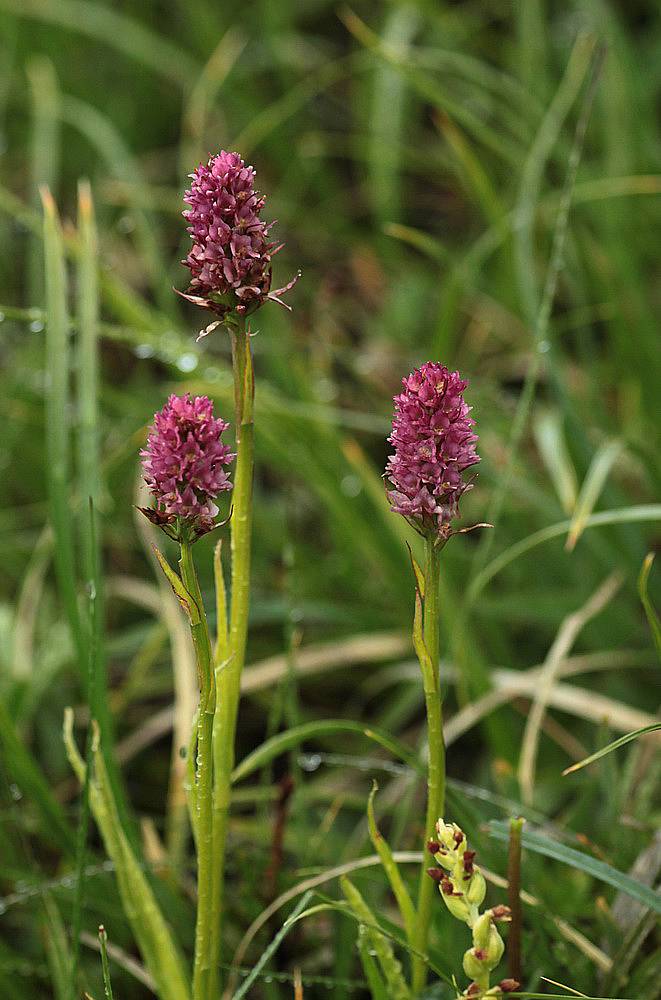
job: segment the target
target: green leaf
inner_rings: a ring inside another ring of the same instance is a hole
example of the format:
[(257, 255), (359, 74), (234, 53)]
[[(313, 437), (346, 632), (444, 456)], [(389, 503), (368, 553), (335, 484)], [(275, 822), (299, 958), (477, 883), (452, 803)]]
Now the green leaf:
[(157, 547), (153, 545), (153, 550), (160, 565), (175, 595), (188, 618), (191, 626), (199, 625), (201, 620), (199, 609), (195, 601), (184, 585), (179, 575), (175, 572)]
[(80, 618), (76, 585), (77, 577), (74, 550), (74, 536), (70, 490), (70, 446), (67, 416), (70, 402), (69, 383), (70, 376), (69, 319), (67, 308), (67, 279), (62, 231), (56, 205), (49, 190), (44, 188), (41, 192), (43, 207), (43, 230), (47, 321), (46, 330), (46, 368), (48, 375), (45, 412), (46, 426), (46, 463), (50, 518), (54, 537), (54, 560), (59, 590), (76, 650), (79, 669), (85, 671), (87, 664), (85, 635)]
[(417, 589), (422, 599), (424, 600), (425, 594), (425, 575), (419, 563), (415, 557), (412, 549), (409, 543), (407, 541), (407, 547), (416, 582)]
[(373, 1000), (388, 1000), (388, 994), (386, 985), (382, 978), (376, 963), (373, 958), (369, 940), (369, 934), (364, 925), (359, 925), (358, 942), (358, 949), (364, 973), (368, 983)]
[(42, 896), (42, 904), (45, 916), (44, 925), (46, 944), (46, 952), (55, 1000), (69, 1000), (75, 993), (76, 980), (73, 974), (73, 965), (68, 943), (66, 930), (59, 910), (55, 901), (49, 893), (45, 892)]
[[(598, 880), (610, 885), (656, 912), (661, 914), (661, 894), (609, 865), (577, 850), (555, 841), (540, 833), (524, 829), (522, 836), (523, 848), (561, 862), (582, 871)], [(509, 824), (501, 821), (491, 821), (488, 826), (489, 834), (498, 840), (509, 841)]]
[(415, 921), (415, 910), (409, 894), (388, 844), (377, 827), (374, 811), (374, 798), (379, 785), (374, 781), (368, 800), (367, 809), (368, 827), (371, 841), (380, 858), (391, 887), (396, 899), (406, 929), (407, 939), (411, 942), (414, 931)]
[(565, 547), (569, 551), (573, 551), (584, 529), (604, 486), (613, 465), (622, 453), (624, 447), (622, 441), (615, 440), (606, 443), (596, 452), (588, 470), (578, 496), (571, 522)]
[[(108, 854), (114, 864), (120, 896), (125, 913), (146, 966), (154, 979), (160, 1000), (190, 1000), (188, 977), (181, 955), (141, 866), (122, 828), (112, 790), (98, 742), (98, 728), (93, 721), (94, 731), (93, 754), (93, 771), (89, 784), (90, 805)], [(86, 766), (77, 749), (73, 735), (73, 712), (67, 708), (64, 723), (64, 741), (70, 763), (79, 781), (85, 782)]]
[(649, 552), (645, 558), (638, 579), (638, 589), (641, 601), (644, 607), (652, 633), (659, 658), (661, 661), (661, 623), (649, 597), (648, 590), (648, 581), (654, 559), (654, 553)]
[(638, 729), (619, 738), (589, 756), (565, 769), (561, 774), (564, 776), (577, 771), (593, 763), (602, 757), (634, 740), (640, 736), (661, 729), (661, 723), (655, 723)]
[[(496, 557), (475, 576), (470, 586), (468, 597), (472, 603), (492, 579), (517, 558), (544, 543), (565, 534), (571, 526), (571, 521), (566, 520), (545, 527), (513, 544)], [(605, 526), (626, 523), (661, 521), (661, 504), (648, 504), (597, 512), (586, 518), (583, 528)]]
[(276, 951), (282, 941), (305, 908), (312, 896), (312, 892), (307, 892), (299, 901), (294, 909), (268, 946), (253, 967), (250, 973), (236, 992), (232, 995), (232, 1000), (241, 1000), (246, 994), (268, 961)]
[(554, 411), (549, 411), (540, 416), (533, 425), (534, 434), (539, 452), (564, 511), (568, 515), (572, 513), (575, 507), (578, 492), (576, 472), (567, 448), (565, 436), (563, 432), (562, 417)]
[(410, 1000), (411, 994), (404, 979), (401, 964), (395, 956), (392, 944), (385, 935), (375, 928), (379, 923), (358, 890), (346, 876), (340, 879), (342, 891), (356, 917), (364, 929), (370, 948), (374, 952), (388, 989), (388, 997), (392, 1000)]
[(380, 729), (359, 723), (346, 720), (322, 720), (317, 722), (305, 723), (280, 733), (268, 740), (241, 761), (234, 771), (232, 777), (233, 783), (237, 783), (263, 767), (277, 756), (308, 740), (315, 739), (338, 733), (352, 733), (366, 737), (384, 748), (420, 774), (424, 774), (424, 769), (415, 755), (402, 744)]

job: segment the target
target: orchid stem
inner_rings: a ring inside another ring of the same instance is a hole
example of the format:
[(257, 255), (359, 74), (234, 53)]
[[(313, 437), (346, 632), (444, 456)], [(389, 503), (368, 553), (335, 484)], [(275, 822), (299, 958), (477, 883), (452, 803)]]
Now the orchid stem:
[(414, 994), (419, 994), (425, 987), (427, 976), (427, 965), (421, 956), (426, 953), (432, 910), (432, 905), (436, 886), (428, 874), (427, 842), (434, 836), (437, 819), (443, 814), (445, 793), (445, 749), (443, 736), (442, 707), (439, 677), (439, 608), (440, 546), (436, 537), (427, 537), (425, 541), (425, 584), (423, 630), (424, 643), (428, 654), (428, 659), (420, 658), (427, 718), (428, 742), (427, 804), (422, 862), (420, 871), (417, 908), (413, 940), (413, 945), (416, 951), (412, 963), (412, 985)]
[(213, 914), (211, 906), (212, 838), (212, 730), (214, 714), (215, 692), (210, 638), (206, 616), (193, 559), (191, 543), (182, 541), (180, 547), (180, 574), (186, 591), (197, 607), (198, 615), (191, 617), (191, 629), (200, 686), (200, 701), (197, 725), (196, 792), (197, 862), (197, 877), (198, 897), (195, 940), (193, 984), (193, 999), (200, 1000), (206, 998), (210, 973)]
[(253, 413), (254, 384), (249, 332), (244, 319), (231, 329), (235, 398), (236, 440), (237, 454), (232, 501), (231, 532), (231, 594), (227, 660), (215, 664), (218, 690), (213, 729), (213, 752), (214, 766), (211, 906), (213, 915), (211, 948), (213, 961), (205, 1000), (215, 1000), (218, 995), (219, 969), (222, 932), (227, 834), (231, 792), (231, 777), (234, 766), (236, 725), (239, 705), (241, 676), (244, 664), (248, 626), (252, 520), (252, 495), (254, 456)]

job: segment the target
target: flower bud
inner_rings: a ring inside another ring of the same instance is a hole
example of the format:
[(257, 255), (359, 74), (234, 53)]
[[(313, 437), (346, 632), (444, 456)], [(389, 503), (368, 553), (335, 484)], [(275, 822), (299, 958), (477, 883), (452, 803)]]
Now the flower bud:
[(491, 970), (497, 966), (501, 959), (504, 951), (504, 943), (493, 923), (492, 911), (488, 910), (476, 920), (473, 926), (473, 941), (475, 949), (481, 953), (486, 967)]
[(471, 909), (463, 896), (446, 894), (442, 892), (443, 899), (450, 913), (456, 918), (470, 925), (471, 913)]
[(492, 925), (492, 919), (491, 912), (487, 909), (476, 921), (473, 927), (473, 942), (476, 948), (485, 949), (488, 945), (489, 939), (489, 935)]
[(469, 903), (478, 907), (481, 905), (485, 898), (487, 886), (482, 872), (476, 867), (465, 891), (466, 898)]
[(465, 952), (463, 959), (463, 968), (466, 975), (478, 983), (483, 988), (488, 987), (488, 981), (489, 969), (483, 957), (483, 953), (478, 949), (472, 948)]

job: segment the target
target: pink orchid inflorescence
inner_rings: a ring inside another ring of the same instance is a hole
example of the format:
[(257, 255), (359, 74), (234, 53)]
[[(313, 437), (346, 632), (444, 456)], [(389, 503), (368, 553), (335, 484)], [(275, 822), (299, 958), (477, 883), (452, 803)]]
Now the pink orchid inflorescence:
[(467, 382), (440, 363), (428, 362), (403, 379), (404, 391), (394, 397), (395, 409), (389, 442), (394, 445), (395, 453), (389, 457), (385, 474), (393, 488), (387, 492), (392, 510), (403, 515), (423, 534), (435, 534), (446, 539), (451, 533), (451, 521), (458, 516), (460, 497), (473, 486), (462, 478), (462, 472), (480, 461), (474, 447), (478, 437), (473, 431), (474, 421), (469, 417), (470, 409), (463, 396)]
[(183, 264), (191, 270), (191, 284), (183, 297), (223, 317), (233, 312), (242, 315), (250, 314), (268, 299), (282, 303), (279, 297), (292, 287), (298, 276), (281, 289), (271, 292), (271, 258), (283, 247), (268, 239), (269, 231), (275, 223), (267, 223), (259, 217), (265, 203), (265, 197), (255, 190), (255, 169), (246, 165), (238, 153), (223, 150), (191, 173), (192, 184), (183, 197), (189, 208), (183, 212), (193, 244)]
[(236, 457), (220, 438), (229, 425), (220, 418), (214, 418), (212, 401), (206, 396), (192, 397), (188, 394), (179, 396), (172, 394), (162, 410), (156, 413), (150, 429), (146, 448), (141, 453), (145, 482), (156, 499), (156, 508), (141, 508), (142, 512), (174, 538), (194, 541), (213, 528), (218, 511), (215, 501), (221, 492), (231, 490), (232, 485), (224, 468)]

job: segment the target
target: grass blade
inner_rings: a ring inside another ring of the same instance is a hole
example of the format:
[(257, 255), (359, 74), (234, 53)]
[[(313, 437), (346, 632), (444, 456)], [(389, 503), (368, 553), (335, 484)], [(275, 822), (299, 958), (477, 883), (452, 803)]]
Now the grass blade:
[(403, 976), (401, 964), (395, 956), (392, 945), (386, 936), (374, 928), (379, 925), (371, 910), (356, 887), (355, 887), (346, 876), (341, 879), (342, 891), (350, 906), (356, 918), (360, 923), (368, 940), (371, 949), (374, 953), (388, 989), (388, 996), (394, 1000), (410, 1000), (411, 995)]
[[(522, 830), (522, 844), (525, 849), (560, 862), (582, 871), (600, 881), (610, 885), (634, 899), (655, 912), (661, 914), (661, 894), (602, 861), (567, 846), (535, 831)], [(489, 834), (496, 839), (507, 842), (509, 838), (509, 824), (501, 821), (491, 821), (488, 826)]]
[[(98, 727), (92, 722), (95, 731), (93, 735), (93, 771), (89, 782), (90, 805), (109, 856), (114, 863), (118, 885), (123, 907), (148, 971), (153, 976), (160, 1000), (190, 1000), (188, 978), (181, 955), (141, 866), (122, 828), (112, 790), (98, 740)], [(73, 770), (81, 783), (85, 781), (86, 767), (76, 747), (73, 735), (73, 716), (71, 710), (66, 710), (64, 728), (64, 739), (68, 757)]]
[[(473, 602), (491, 580), (516, 559), (540, 545), (555, 538), (561, 537), (570, 529), (571, 521), (566, 520), (545, 527), (515, 543), (494, 559), (474, 578), (469, 589), (469, 599)], [(588, 517), (585, 523), (584, 528), (650, 521), (661, 521), (661, 504), (649, 504), (616, 509), (596, 513)]]
[(660, 661), (661, 659), (661, 623), (654, 607), (649, 597), (648, 590), (648, 581), (654, 559), (654, 553), (648, 553), (644, 560), (638, 579), (638, 592), (646, 614)]
[(54, 991), (54, 1000), (67, 1000), (71, 995), (72, 979), (70, 974), (72, 966), (65, 927), (57, 905), (49, 893), (44, 893), (42, 897), (42, 906), (45, 914), (44, 925), (46, 944), (46, 951), (50, 972), (51, 981)]
[[(36, 209), (39, 205), (41, 188), (45, 186), (56, 191), (59, 172), (60, 132), (58, 116), (59, 100), (58, 83), (55, 69), (51, 61), (45, 57), (35, 56), (25, 69), (30, 87), (32, 107), (31, 152), (31, 201)], [(30, 254), (28, 276), (29, 305), (33, 306), (42, 305), (44, 300), (43, 243), (35, 235), (30, 238)]]
[(638, 738), (646, 734), (654, 731), (661, 730), (661, 723), (655, 723), (647, 726), (642, 727), (619, 738), (589, 756), (565, 769), (561, 774), (564, 776), (577, 771), (595, 762), (604, 756)]
[(565, 546), (568, 551), (573, 551), (584, 529), (588, 519), (602, 491), (608, 476), (614, 464), (622, 453), (624, 447), (622, 441), (611, 441), (604, 444), (596, 453), (590, 465), (577, 499)]
[(558, 413), (551, 411), (539, 417), (535, 422), (533, 427), (538, 449), (564, 511), (567, 515), (571, 515), (575, 507), (578, 491), (575, 468), (569, 455), (562, 426), (562, 419)]
[[(80, 242), (80, 253), (76, 261), (78, 334), (76, 342), (76, 358), (78, 421), (78, 470), (79, 493), (81, 498), (91, 498), (95, 508), (99, 510), (100, 492), (98, 406), (99, 383), (98, 372), (99, 295), (98, 288), (98, 244), (91, 190), (88, 181), (81, 181), (78, 190), (78, 226)], [(92, 550), (87, 521), (81, 534), (84, 574), (87, 579), (92, 579), (99, 554)], [(97, 591), (96, 597), (99, 619), (102, 620), (100, 595)]]
[(268, 740), (241, 761), (234, 771), (232, 777), (233, 784), (240, 781), (262, 768), (275, 757), (310, 739), (318, 739), (324, 736), (342, 733), (354, 733), (367, 737), (392, 753), (410, 767), (420, 773), (424, 770), (416, 757), (402, 744), (381, 730), (348, 720), (321, 720), (317, 722), (306, 723), (280, 733)]
[(374, 798), (378, 788), (377, 782), (373, 782), (373, 786), (368, 799), (367, 812), (369, 833), (372, 843), (380, 858), (385, 872), (398, 905), (400, 913), (404, 922), (407, 938), (411, 944), (414, 931), (415, 919), (415, 910), (410, 896), (402, 878), (389, 846), (378, 829), (376, 823), (374, 811)]
[(48, 375), (45, 406), (47, 478), (50, 503), (50, 515), (54, 538), (54, 560), (60, 592), (76, 651), (79, 670), (84, 671), (87, 663), (85, 638), (80, 618), (76, 588), (76, 572), (74, 548), (74, 537), (69, 489), (70, 465), (70, 450), (68, 420), (70, 405), (69, 382), (70, 375), (69, 320), (67, 309), (67, 281), (62, 234), (56, 206), (48, 189), (43, 188), (41, 192), (44, 214), (44, 243), (47, 321), (46, 332), (46, 371)]
[[(399, 222), (401, 207), (401, 171), (400, 158), (403, 147), (401, 139), (407, 93), (406, 83), (402, 76), (385, 62), (375, 68), (369, 125), (368, 180), (367, 192), (376, 222), (382, 227), (386, 222)], [(393, 7), (387, 16), (383, 34), (383, 44), (395, 53), (399, 59), (405, 60), (413, 37), (419, 23), (419, 16), (413, 5), (403, 4)]]
[(276, 951), (282, 941), (296, 921), (298, 917), (306, 907), (312, 896), (312, 892), (306, 892), (268, 946), (264, 951), (241, 986), (232, 996), (232, 1000), (241, 1000), (246, 994), (268, 961)]

